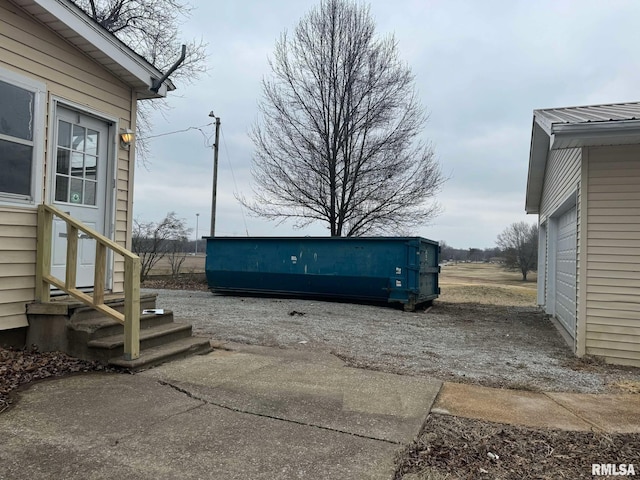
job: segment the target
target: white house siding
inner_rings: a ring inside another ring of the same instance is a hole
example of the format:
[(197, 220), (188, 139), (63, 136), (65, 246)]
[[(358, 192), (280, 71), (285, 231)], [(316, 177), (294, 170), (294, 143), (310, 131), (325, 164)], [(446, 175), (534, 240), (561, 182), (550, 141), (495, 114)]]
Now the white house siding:
[(640, 366), (640, 146), (590, 148), (588, 152), (588, 198), (587, 257), (586, 353), (604, 357), (608, 362)]
[[(0, 68), (43, 82), (47, 88), (47, 116), (52, 97), (69, 101), (76, 105), (85, 106), (110, 118), (118, 119), (119, 128), (134, 128), (136, 111), (132, 111), (132, 89), (81, 53), (61, 38), (38, 23), (17, 7), (5, 0), (0, 0)], [(34, 299), (35, 280), (36, 206), (29, 208), (0, 207), (0, 330), (26, 325), (25, 304)], [(128, 152), (118, 148), (115, 232), (115, 241), (126, 246), (131, 228), (131, 210), (125, 207), (131, 203), (130, 190), (133, 174)], [(113, 289), (117, 293), (123, 290), (123, 262), (116, 262)], [(25, 235), (17, 239), (18, 232)], [(18, 226), (25, 228), (17, 231)]]

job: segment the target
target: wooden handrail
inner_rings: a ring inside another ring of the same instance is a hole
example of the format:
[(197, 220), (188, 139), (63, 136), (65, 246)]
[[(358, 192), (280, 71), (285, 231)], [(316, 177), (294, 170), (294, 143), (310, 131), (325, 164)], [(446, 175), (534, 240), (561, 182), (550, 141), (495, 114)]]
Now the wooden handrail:
[[(47, 303), (50, 299), (50, 286), (52, 285), (85, 304), (123, 324), (124, 328), (124, 359), (131, 360), (139, 358), (140, 310), (140, 260), (138, 256), (51, 205), (41, 204), (38, 209), (36, 284), (36, 300)], [(124, 257), (125, 268), (124, 295), (124, 315), (104, 303), (104, 289), (108, 249)], [(76, 281), (78, 246), (78, 236), (79, 230), (96, 241), (94, 288), (92, 293), (85, 293), (77, 288)], [(66, 272), (64, 281), (51, 275), (53, 220), (55, 215), (66, 223), (67, 233)]]

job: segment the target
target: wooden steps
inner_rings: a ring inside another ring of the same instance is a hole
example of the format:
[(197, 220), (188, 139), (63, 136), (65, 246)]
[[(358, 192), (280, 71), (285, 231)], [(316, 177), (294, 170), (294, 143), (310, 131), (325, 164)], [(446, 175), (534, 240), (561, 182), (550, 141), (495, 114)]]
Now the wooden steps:
[[(208, 338), (192, 336), (192, 328), (191, 324), (174, 321), (173, 312), (165, 310), (161, 313), (142, 314), (140, 318), (140, 358), (128, 361), (124, 357), (124, 325), (92, 309), (74, 301), (63, 302), (56, 299), (55, 305), (45, 304), (31, 304), (28, 313), (30, 321), (31, 343), (36, 343), (43, 351), (59, 350), (76, 357), (99, 362), (133, 370), (140, 370), (172, 360), (195, 354), (203, 354), (212, 351)], [(145, 299), (143, 308), (152, 310), (155, 306), (155, 296)], [(122, 306), (118, 299), (112, 299), (112, 306), (117, 309)]]

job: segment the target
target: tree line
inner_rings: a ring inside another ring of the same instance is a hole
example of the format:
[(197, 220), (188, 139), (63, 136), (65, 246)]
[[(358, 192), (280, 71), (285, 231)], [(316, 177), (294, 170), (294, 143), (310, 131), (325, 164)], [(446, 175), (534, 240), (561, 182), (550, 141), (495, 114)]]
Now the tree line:
[(460, 249), (449, 246), (444, 241), (440, 242), (441, 261), (446, 262), (493, 262), (502, 264), (506, 269), (517, 271), (522, 275), (522, 280), (527, 281), (528, 273), (537, 271), (538, 253), (538, 225), (524, 222), (518, 222), (510, 225), (496, 237), (496, 247), (483, 249), (477, 248)]

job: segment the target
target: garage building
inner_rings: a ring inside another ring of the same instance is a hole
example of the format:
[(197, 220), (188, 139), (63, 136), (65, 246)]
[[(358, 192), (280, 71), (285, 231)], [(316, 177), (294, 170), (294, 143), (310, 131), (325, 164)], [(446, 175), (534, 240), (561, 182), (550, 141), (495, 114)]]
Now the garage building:
[(534, 110), (526, 198), (526, 213), (539, 215), (538, 303), (551, 316), (569, 345), (578, 356), (593, 355), (601, 357), (610, 363), (640, 366), (640, 103), (617, 104)]

